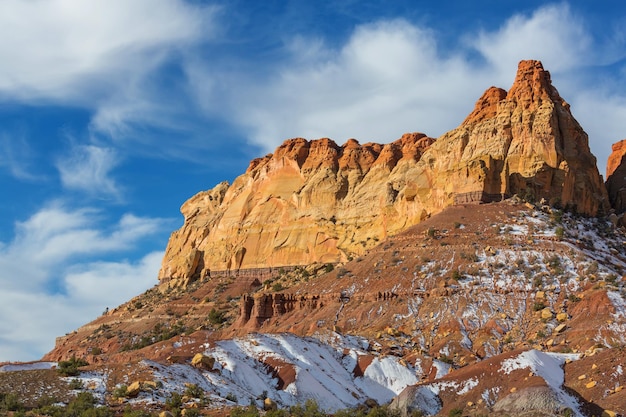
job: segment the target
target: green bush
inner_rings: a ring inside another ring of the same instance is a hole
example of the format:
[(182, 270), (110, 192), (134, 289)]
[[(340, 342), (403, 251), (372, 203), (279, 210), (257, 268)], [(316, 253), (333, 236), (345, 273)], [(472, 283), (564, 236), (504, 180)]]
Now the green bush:
[(117, 387), (116, 387), (113, 392), (112, 395), (114, 398), (126, 398), (128, 395), (127, 386), (125, 385), (121, 385)]
[(225, 314), (224, 312), (216, 310), (214, 307), (209, 313), (208, 319), (211, 324), (214, 325), (220, 325), (226, 321)]
[(18, 411), (24, 408), (19, 399), (17, 395), (12, 393), (6, 394), (0, 393), (0, 410), (7, 411)]
[(454, 408), (450, 410), (448, 414), (448, 417), (461, 417), (463, 413), (463, 410), (460, 408)]
[(61, 361), (58, 363), (57, 372), (64, 376), (78, 376), (79, 372), (78, 368), (89, 365), (84, 359), (77, 359), (74, 355), (70, 360), (66, 361)]
[(178, 411), (182, 407), (183, 403), (181, 394), (180, 394), (176, 392), (172, 392), (171, 394), (166, 400), (165, 404), (167, 409), (171, 411)]
[[(255, 406), (251, 405), (246, 408), (240, 407), (238, 407), (234, 409), (229, 413), (230, 417), (258, 417), (260, 416), (259, 411)], [(266, 416), (270, 416), (269, 412)]]
[(186, 387), (185, 394), (189, 397), (198, 399), (202, 399), (204, 396), (204, 390), (196, 384), (191, 384)]
[(69, 384), (69, 388), (73, 390), (79, 390), (83, 388), (83, 384), (81, 380), (74, 378), (76, 379), (72, 379)]

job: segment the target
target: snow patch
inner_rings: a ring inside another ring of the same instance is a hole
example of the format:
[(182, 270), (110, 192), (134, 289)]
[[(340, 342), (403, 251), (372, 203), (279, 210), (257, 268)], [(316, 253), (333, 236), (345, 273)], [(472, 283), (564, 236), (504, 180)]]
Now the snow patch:
[(553, 389), (560, 401), (567, 407), (571, 408), (575, 412), (577, 416), (584, 416), (580, 410), (580, 406), (576, 399), (566, 392), (562, 387), (564, 380), (564, 373), (562, 366), (567, 359), (576, 360), (581, 356), (577, 354), (569, 354), (547, 353), (535, 350), (529, 350), (522, 353), (516, 357), (503, 361), (500, 371), (506, 374), (518, 369), (530, 369), (537, 375), (544, 379), (549, 387)]

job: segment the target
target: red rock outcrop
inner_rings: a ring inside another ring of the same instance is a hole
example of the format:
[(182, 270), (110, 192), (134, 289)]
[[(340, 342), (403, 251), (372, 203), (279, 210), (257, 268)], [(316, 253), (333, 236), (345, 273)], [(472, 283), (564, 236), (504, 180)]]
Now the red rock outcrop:
[(183, 227), (172, 234), (159, 275), (161, 281), (184, 283), (215, 270), (229, 270), (344, 261), (352, 255), (362, 253), (377, 241), (417, 223), (451, 205), (462, 203), (498, 201), (515, 193), (529, 199), (545, 199), (588, 215), (603, 214), (609, 209), (606, 190), (588, 145), (588, 137), (571, 113), (568, 105), (552, 85), (550, 75), (539, 61), (521, 61), (514, 84), (508, 92), (495, 87), (489, 88), (477, 102), (474, 110), (460, 126), (435, 140), (419, 133), (408, 134), (387, 145), (369, 143), (362, 146), (353, 138), (341, 147), (328, 138), (311, 141), (299, 138), (286, 141), (274, 153), (252, 161), (246, 173), (237, 178), (231, 186), (225, 183), (191, 198), (180, 208), (186, 219)]
[(626, 154), (626, 138), (612, 145), (612, 152), (607, 161), (606, 174), (606, 178), (607, 180), (622, 163), (622, 159)]
[(626, 212), (626, 139), (612, 145), (612, 153), (609, 157), (607, 163), (607, 175), (606, 186), (608, 193), (611, 206), (618, 214)]

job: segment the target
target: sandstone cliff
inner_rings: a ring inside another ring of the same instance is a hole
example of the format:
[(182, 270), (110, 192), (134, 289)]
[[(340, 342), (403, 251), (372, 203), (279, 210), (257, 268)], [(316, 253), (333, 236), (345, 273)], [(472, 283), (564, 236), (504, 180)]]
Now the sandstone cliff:
[(626, 139), (612, 145), (612, 153), (609, 157), (607, 163), (607, 177), (606, 186), (612, 208), (619, 214), (626, 211)]
[(351, 139), (341, 147), (329, 139), (314, 140), (291, 139), (276, 149), (275, 153), (252, 161), (246, 172), (229, 185), (225, 183), (191, 198), (180, 208), (186, 220), (183, 227), (171, 235), (159, 276), (160, 280), (183, 284), (213, 271), (342, 261), (371, 247), (379, 240), (417, 223), (451, 205), (462, 203), (495, 201), (517, 193), (530, 199), (546, 199), (591, 216), (608, 211), (607, 193), (589, 148), (587, 135), (571, 114), (568, 106), (551, 83), (550, 75), (538, 61), (521, 61), (515, 81), (509, 92), (493, 87), (487, 90), (477, 103), (474, 110), (460, 126), (435, 140), (419, 133), (408, 134), (388, 145), (370, 143), (362, 145)]

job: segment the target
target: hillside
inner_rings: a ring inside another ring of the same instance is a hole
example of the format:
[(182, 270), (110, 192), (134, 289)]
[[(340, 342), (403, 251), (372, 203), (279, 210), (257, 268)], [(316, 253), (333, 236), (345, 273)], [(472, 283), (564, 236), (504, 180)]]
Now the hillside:
[[(511, 90), (488, 88), (464, 123), (435, 140), (422, 134), (407, 134), (391, 144), (360, 144), (353, 139), (341, 146), (328, 139), (287, 141), (272, 154), (251, 162), (249, 169), (231, 184), (224, 183), (193, 197), (181, 207), (186, 223), (171, 236), (156, 286), (56, 341), (56, 347), (36, 364), (8, 364), (0, 368), (0, 393), (21, 391), (25, 405), (36, 407), (48, 392), (63, 403), (80, 391), (89, 392), (122, 415), (124, 407), (226, 416), (237, 406), (267, 409), (296, 407), (312, 399), (327, 413), (343, 410), (408, 415), (480, 415), (572, 416), (625, 414), (626, 281), (626, 235), (621, 212), (613, 212), (586, 135), (538, 61), (522, 61)], [(67, 378), (50, 369), (72, 358), (82, 358), (89, 364)], [(621, 155), (613, 155), (611, 199), (623, 189)]]

